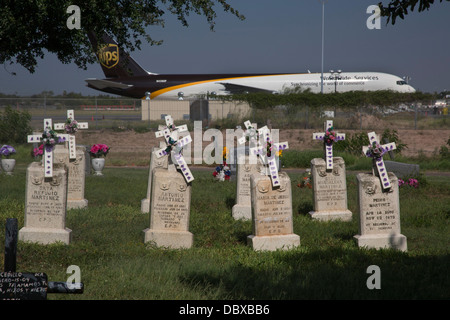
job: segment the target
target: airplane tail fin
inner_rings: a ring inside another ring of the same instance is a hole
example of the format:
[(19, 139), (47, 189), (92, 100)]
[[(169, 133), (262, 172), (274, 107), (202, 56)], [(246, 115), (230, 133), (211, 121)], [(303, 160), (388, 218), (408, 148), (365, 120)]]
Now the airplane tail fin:
[[(103, 34), (102, 41), (98, 42), (94, 33), (90, 32), (87, 34), (94, 49), (106, 78), (124, 78), (134, 76), (139, 76), (148, 75), (149, 73), (144, 69), (127, 53), (120, 48), (116, 42), (110, 36), (105, 33)], [(104, 44), (103, 46), (99, 47), (100, 44)]]

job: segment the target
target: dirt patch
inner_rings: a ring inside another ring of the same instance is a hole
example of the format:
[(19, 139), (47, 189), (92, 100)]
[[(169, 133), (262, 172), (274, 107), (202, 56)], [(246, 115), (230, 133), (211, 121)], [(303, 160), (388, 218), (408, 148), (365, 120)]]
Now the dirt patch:
[[(98, 143), (102, 143), (111, 147), (110, 152), (107, 157), (109, 165), (134, 166), (147, 166), (150, 159), (150, 150), (154, 147), (159, 145), (161, 138), (156, 138), (154, 132), (138, 133), (133, 131), (115, 132), (108, 130), (102, 130), (98, 131), (80, 131), (77, 135), (77, 144), (92, 145)], [(400, 141), (406, 144), (407, 148), (402, 151), (402, 155), (410, 157), (415, 157), (422, 153), (428, 157), (439, 151), (439, 148), (445, 144), (450, 137), (450, 129), (448, 130), (397, 130)], [(319, 142), (312, 140), (312, 133), (318, 130), (308, 129), (280, 129), (280, 141), (288, 141), (291, 150), (301, 150), (316, 149), (320, 148)], [(345, 130), (346, 135), (350, 135), (357, 132), (361, 132), (361, 130)], [(212, 143), (211, 141), (203, 141), (203, 148)], [(194, 132), (191, 132), (191, 137), (195, 139)], [(382, 129), (379, 130), (380, 134)]]

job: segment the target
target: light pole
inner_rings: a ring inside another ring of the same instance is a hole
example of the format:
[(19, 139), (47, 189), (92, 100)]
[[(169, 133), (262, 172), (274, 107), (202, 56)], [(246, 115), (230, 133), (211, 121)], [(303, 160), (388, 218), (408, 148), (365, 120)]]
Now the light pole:
[[(337, 81), (342, 79), (341, 75), (342, 70), (336, 70), (338, 71), (330, 70), (331, 76), (330, 74), (330, 79), (333, 80), (334, 78), (335, 86), (335, 93), (337, 93)], [(335, 104), (334, 111), (334, 117), (336, 117), (337, 113), (337, 108)]]
[(330, 70), (331, 75), (330, 78), (332, 81), (334, 78), (335, 82), (335, 94), (337, 91), (337, 80), (341, 80), (342, 78), (340, 74), (341, 74), (342, 70), (336, 70), (338, 71)]
[(327, 0), (318, 0), (322, 2), (322, 43), (321, 64), (321, 92), (323, 95), (323, 77), (324, 59), (324, 9), (325, 1)]

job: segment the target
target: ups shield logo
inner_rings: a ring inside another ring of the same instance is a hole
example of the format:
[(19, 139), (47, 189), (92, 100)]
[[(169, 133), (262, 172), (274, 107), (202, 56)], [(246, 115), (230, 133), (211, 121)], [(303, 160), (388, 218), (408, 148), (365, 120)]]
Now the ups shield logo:
[(118, 64), (119, 60), (119, 49), (117, 45), (115, 44), (109, 44), (101, 48), (98, 52), (98, 57), (100, 61), (101, 65), (102, 65), (107, 68), (112, 68)]

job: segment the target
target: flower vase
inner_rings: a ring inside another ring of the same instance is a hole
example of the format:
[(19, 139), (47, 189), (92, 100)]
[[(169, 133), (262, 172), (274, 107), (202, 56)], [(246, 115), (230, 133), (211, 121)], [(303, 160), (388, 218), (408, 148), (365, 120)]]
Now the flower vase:
[(6, 175), (12, 175), (12, 173), (14, 169), (16, 161), (15, 159), (1, 159), (1, 166)]
[(103, 158), (92, 158), (91, 161), (92, 167), (95, 172), (94, 175), (103, 175), (102, 172), (103, 169), (105, 165), (105, 159)]

